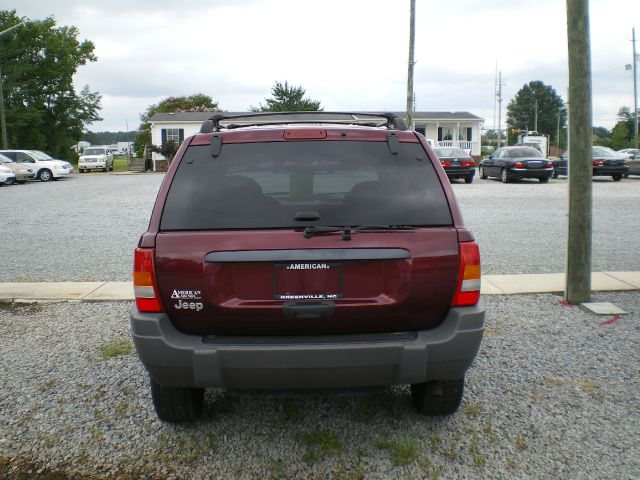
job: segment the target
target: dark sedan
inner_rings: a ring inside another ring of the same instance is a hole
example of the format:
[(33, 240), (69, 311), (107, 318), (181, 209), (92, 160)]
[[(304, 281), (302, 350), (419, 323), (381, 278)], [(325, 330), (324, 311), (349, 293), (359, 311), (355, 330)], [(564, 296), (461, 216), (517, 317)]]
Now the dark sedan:
[(463, 178), (467, 184), (472, 183), (475, 173), (475, 162), (462, 148), (448, 147), (441, 147), (433, 149), (438, 157), (449, 179)]
[(501, 179), (504, 184), (515, 179), (532, 178), (536, 179), (545, 184), (553, 174), (553, 164), (543, 156), (541, 152), (535, 148), (523, 146), (511, 146), (499, 148), (487, 159), (482, 160), (479, 167), (479, 174), (481, 179), (485, 179), (488, 177), (496, 177)]
[[(626, 162), (624, 157), (618, 153), (607, 147), (597, 146), (592, 146), (593, 176), (611, 176), (614, 181), (619, 181), (629, 173), (629, 166)], [(565, 152), (560, 159), (553, 162), (554, 170), (554, 179), (561, 175), (568, 175), (568, 152)]]

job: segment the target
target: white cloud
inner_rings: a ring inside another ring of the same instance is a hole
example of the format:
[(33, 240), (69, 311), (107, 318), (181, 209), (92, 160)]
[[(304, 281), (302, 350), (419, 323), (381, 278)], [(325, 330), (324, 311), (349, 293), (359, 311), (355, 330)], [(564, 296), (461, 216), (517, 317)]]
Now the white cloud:
[[(76, 25), (82, 38), (94, 41), (98, 62), (80, 68), (75, 77), (78, 88), (85, 84), (103, 94), (103, 122), (89, 127), (93, 130), (120, 130), (127, 119), (132, 128), (148, 105), (171, 95), (208, 94), (229, 111), (239, 111), (264, 101), (276, 79), (305, 86), (308, 96), (321, 101), (325, 109), (404, 110), (406, 90), (409, 2), (391, 2), (383, 0), (326, 0), (320, 3), (301, 0), (227, 0), (170, 2), (165, 0), (131, 2), (122, 0), (47, 1), (23, 0), (16, 13), (34, 19), (53, 14), (59, 25)], [(493, 123), (496, 60), (506, 85), (503, 91), (504, 107), (522, 85), (536, 79), (553, 86), (564, 99), (567, 88), (566, 2), (555, 0), (458, 0), (454, 2), (417, 2), (415, 87), (417, 110), (468, 110)], [(631, 30), (634, 20), (640, 19), (640, 2), (624, 0), (591, 0), (590, 5), (594, 109), (594, 124), (612, 127), (619, 107), (632, 104), (632, 77), (623, 67), (631, 61)]]

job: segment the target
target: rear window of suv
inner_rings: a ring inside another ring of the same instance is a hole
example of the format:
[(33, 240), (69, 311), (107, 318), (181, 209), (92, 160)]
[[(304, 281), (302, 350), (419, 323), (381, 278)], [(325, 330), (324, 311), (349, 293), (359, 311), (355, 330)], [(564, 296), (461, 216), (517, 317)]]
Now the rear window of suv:
[(208, 146), (193, 146), (188, 148), (174, 175), (163, 211), (160, 228), (165, 231), (180, 230), (250, 229), (263, 228), (289, 228), (310, 225), (339, 226), (376, 225), (449, 226), (453, 222), (445, 194), (436, 172), (419, 143), (399, 143), (399, 154), (392, 155), (386, 142), (350, 141), (299, 141), (260, 143), (224, 144), (219, 156), (212, 157)]

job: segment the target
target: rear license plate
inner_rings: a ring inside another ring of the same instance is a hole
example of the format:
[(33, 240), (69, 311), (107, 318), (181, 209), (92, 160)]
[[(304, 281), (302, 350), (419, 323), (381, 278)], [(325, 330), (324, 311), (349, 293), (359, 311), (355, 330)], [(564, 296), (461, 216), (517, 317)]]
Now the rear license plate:
[(343, 294), (343, 271), (342, 264), (320, 262), (310, 263), (290, 263), (273, 265), (273, 290), (275, 299), (284, 300), (316, 300), (341, 298)]

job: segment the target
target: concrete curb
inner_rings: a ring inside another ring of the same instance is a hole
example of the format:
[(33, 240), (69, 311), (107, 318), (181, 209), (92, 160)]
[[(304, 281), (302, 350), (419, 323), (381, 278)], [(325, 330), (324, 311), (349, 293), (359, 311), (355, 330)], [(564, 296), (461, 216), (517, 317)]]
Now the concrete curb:
[[(131, 282), (0, 282), (0, 302), (59, 301), (130, 301), (134, 299), (133, 288)], [(481, 291), (482, 295), (510, 295), (540, 293), (562, 293), (564, 289), (565, 273), (553, 273), (551, 274), (492, 275), (483, 275)], [(640, 272), (593, 272), (592, 277), (592, 291), (621, 291), (640, 290)]]

